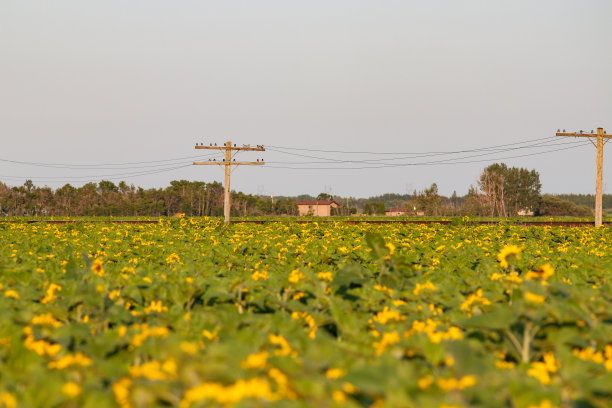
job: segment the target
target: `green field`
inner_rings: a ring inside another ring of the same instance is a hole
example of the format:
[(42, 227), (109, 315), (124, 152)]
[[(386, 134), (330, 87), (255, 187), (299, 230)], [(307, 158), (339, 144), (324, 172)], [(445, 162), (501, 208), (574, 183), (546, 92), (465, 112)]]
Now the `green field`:
[(180, 218), (147, 225), (96, 224), (85, 222), (62, 225), (0, 222), (0, 406), (37, 406), (142, 407), (156, 406), (325, 407), (612, 407), (612, 230), (608, 228), (559, 228), (500, 225), (346, 225), (341, 222), (297, 224), (290, 219), (283, 223), (223, 225), (219, 220)]

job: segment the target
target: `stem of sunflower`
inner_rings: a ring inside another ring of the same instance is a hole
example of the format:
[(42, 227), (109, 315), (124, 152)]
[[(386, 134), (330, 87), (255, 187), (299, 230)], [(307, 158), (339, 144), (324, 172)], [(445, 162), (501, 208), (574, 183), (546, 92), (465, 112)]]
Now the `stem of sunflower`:
[(518, 354), (522, 356), (522, 347), (516, 336), (508, 329), (504, 329), (504, 333), (511, 343), (515, 348)]
[(533, 324), (529, 321), (525, 323), (523, 337), (523, 343), (521, 357), (523, 363), (528, 363), (530, 360), (530, 350), (532, 337), (532, 333), (531, 329), (533, 328)]

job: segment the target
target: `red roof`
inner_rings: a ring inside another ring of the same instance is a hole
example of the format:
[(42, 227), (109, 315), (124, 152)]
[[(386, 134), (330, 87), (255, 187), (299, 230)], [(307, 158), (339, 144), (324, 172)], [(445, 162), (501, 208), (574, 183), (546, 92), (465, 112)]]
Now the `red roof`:
[(394, 207), (386, 209), (386, 212), (405, 212), (408, 210), (404, 207)]
[(296, 201), (294, 202), (298, 205), (330, 205), (335, 204), (339, 206), (341, 206), (339, 204), (332, 200), (307, 200), (305, 201)]

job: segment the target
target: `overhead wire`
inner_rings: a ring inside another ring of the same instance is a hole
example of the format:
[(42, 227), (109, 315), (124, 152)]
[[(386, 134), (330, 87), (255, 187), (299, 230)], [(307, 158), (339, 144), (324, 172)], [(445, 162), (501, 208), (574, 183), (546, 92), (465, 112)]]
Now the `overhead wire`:
[[(584, 146), (589, 143), (576, 141), (553, 143), (549, 143), (554, 137), (548, 137), (492, 146), (451, 151), (440, 151), (401, 153), (395, 152), (365, 152), (299, 148), (266, 145), (267, 150), (283, 154), (326, 161), (320, 162), (296, 162), (266, 161), (267, 168), (307, 170), (357, 170), (413, 166), (463, 164), (518, 158), (550, 153)], [(0, 158), (0, 162), (60, 169), (95, 170), (122, 170), (137, 169), (141, 171), (96, 175), (72, 176), (12, 176), (0, 175), (3, 178), (17, 180), (31, 179), (39, 181), (58, 182), (69, 178), (75, 182), (82, 182), (88, 179), (101, 178), (113, 180), (168, 172), (191, 166), (193, 163), (172, 163), (188, 159), (201, 159), (215, 156), (220, 153), (216, 152), (207, 155), (187, 156), (179, 158), (119, 163), (78, 164), (30, 162), (6, 159)], [(387, 155), (396, 155), (397, 157), (344, 160), (333, 158), (307, 155), (284, 150), (350, 154)], [(565, 145), (572, 145), (568, 147), (506, 157), (499, 157), (465, 161), (470, 158), (494, 155), (524, 149), (538, 149)], [(445, 156), (451, 156), (462, 153), (477, 153), (481, 153), (459, 157), (452, 157), (424, 162), (388, 163), (393, 161), (428, 157)], [(305, 165), (329, 164), (338, 163), (336, 167), (295, 167)], [(373, 165), (354, 167), (341, 166), (345, 164), (355, 164), (357, 163)], [(295, 166), (277, 166), (273, 164), (289, 164)], [(142, 166), (132, 166), (137, 164), (142, 164)], [(126, 167), (111, 167), (113, 166), (128, 166)]]
[[(143, 161), (116, 163), (77, 164), (57, 163), (31, 162), (0, 158), (0, 162), (46, 167), (69, 168), (92, 168), (102, 167), (106, 168), (110, 166), (123, 166), (139, 164), (161, 163), (191, 159), (211, 157), (219, 153), (218, 152), (205, 155), (186, 156), (178, 158)], [(543, 141), (556, 138), (554, 137), (542, 138), (493, 146), (472, 149), (453, 151), (423, 152), (402, 153), (396, 152), (367, 152), (345, 151), (314, 149), (296, 148), (281, 146), (268, 145), (268, 150), (278, 149), (311, 151), (342, 153), (350, 153), (371, 154), (375, 155), (380, 154), (385, 155), (389, 154), (402, 155), (423, 155), (452, 154), (493, 149), (506, 146), (523, 144), (535, 141)], [(326, 158), (313, 157), (309, 157), (324, 160)]]
[[(173, 171), (182, 168), (190, 167), (194, 164), (183, 160), (190, 159), (195, 160), (213, 157), (219, 153), (210, 153), (208, 154), (200, 154), (196, 156), (187, 156), (179, 158), (155, 160), (135, 162), (119, 163), (112, 164), (113, 166), (128, 165), (124, 167), (85, 167), (88, 166), (101, 166), (101, 164), (92, 165), (70, 164), (31, 162), (1, 159), (0, 162), (7, 162), (11, 163), (56, 169), (67, 169), (87, 171), (96, 170), (133, 170), (137, 169), (141, 171), (126, 172), (107, 174), (101, 174), (77, 176), (28, 176), (0, 175), (1, 178), (13, 180), (34, 180), (42, 182), (86, 182), (95, 179), (103, 178), (110, 180), (118, 180), (124, 178), (138, 177), (143, 176)], [(130, 166), (141, 162), (143, 166)], [(145, 164), (147, 163), (159, 163), (157, 164)], [(181, 161), (177, 163), (171, 162)]]
[(371, 166), (351, 167), (301, 167), (279, 166), (263, 166), (268, 168), (287, 169), (310, 170), (359, 170), (368, 169), (389, 168), (398, 167), (421, 166), (463, 164), (467, 164), (493, 161), (527, 157), (544, 154), (587, 146), (589, 143), (579, 143), (579, 144), (568, 147), (533, 153), (513, 156), (489, 158), (477, 160), (463, 161), (452, 161), (455, 160), (462, 160), (462, 158), (458, 158), (427, 162), (405, 163), (397, 163)]
[(155, 174), (172, 171), (178, 169), (192, 166), (192, 164), (184, 164), (184, 165), (169, 167), (161, 169), (146, 171), (123, 173), (118, 173), (99, 175), (75, 176), (66, 177), (62, 176), (12, 176), (0, 175), (2, 178), (22, 180), (27, 179), (50, 182), (66, 182), (69, 177), (71, 181), (78, 182), (82, 182), (89, 179), (90, 180), (94, 178), (102, 178), (110, 180), (114, 180), (124, 178), (141, 176)]
[(555, 135), (550, 137), (538, 138), (492, 146), (471, 149), (452, 151), (441, 151), (419, 152), (383, 152), (361, 151), (333, 150), (316, 149), (306, 148), (299, 148), (283, 146), (266, 145), (267, 148), (273, 148), (291, 150), (296, 150), (318, 152), (334, 153), (353, 154), (392, 155), (408, 155), (431, 154), (447, 154), (462, 153), (481, 150), (491, 149), (495, 148), (528, 143), (532, 142), (556, 139)]
[[(197, 160), (198, 159), (213, 157), (215, 153), (193, 156), (189, 156), (181, 158), (158, 160), (149, 161), (108, 164), (72, 164), (50, 163), (34, 162), (20, 161), (0, 158), (0, 162), (41, 167), (65, 169), (92, 170), (117, 170), (132, 169), (156, 167), (161, 167), (179, 163), (170, 163), (168, 162), (181, 161), (189, 159)], [(134, 164), (145, 164), (141, 166), (130, 166)], [(129, 166), (127, 167), (108, 167), (110, 166)], [(149, 163), (165, 163), (163, 164), (147, 164)]]
[[(352, 160), (342, 160), (331, 158), (326, 158), (304, 155), (297, 153), (284, 152), (272, 149), (269, 150), (281, 153), (308, 158), (315, 158), (321, 160), (327, 160), (328, 162), (341, 163), (369, 163), (389, 161), (409, 159), (415, 158), (430, 157), (435, 155), (429, 155), (405, 156), (392, 158), (378, 159)], [(491, 154), (516, 150), (532, 148), (537, 148), (561, 145), (575, 144), (578, 142), (572, 141), (570, 142), (562, 142), (550, 144), (551, 143), (542, 142), (529, 145), (510, 148), (498, 149), (488, 151), (485, 153), (469, 156), (465, 156), (464, 158), (484, 156)], [(292, 163), (301, 164), (323, 164), (327, 162), (273, 162), (279, 164), (283, 163), (288, 164)], [(273, 163), (272, 161), (268, 161), (268, 163)], [(453, 159), (445, 159), (449, 161)]]

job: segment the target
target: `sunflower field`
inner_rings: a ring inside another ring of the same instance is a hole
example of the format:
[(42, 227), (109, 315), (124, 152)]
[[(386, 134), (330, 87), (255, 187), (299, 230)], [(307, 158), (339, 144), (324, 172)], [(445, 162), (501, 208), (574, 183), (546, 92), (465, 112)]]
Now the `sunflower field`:
[(0, 223), (0, 407), (147, 407), (156, 406), (199, 407), (530, 407), (612, 407), (612, 232), (610, 228), (561, 228), (496, 225), (358, 225), (282, 222), (259, 225), (245, 223), (225, 225), (217, 219), (182, 218), (146, 225), (94, 224), (86, 221), (67, 225)]

